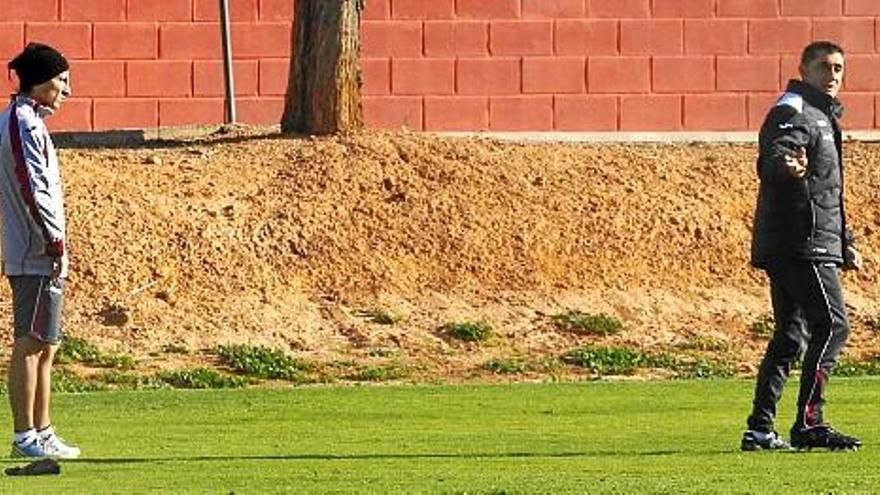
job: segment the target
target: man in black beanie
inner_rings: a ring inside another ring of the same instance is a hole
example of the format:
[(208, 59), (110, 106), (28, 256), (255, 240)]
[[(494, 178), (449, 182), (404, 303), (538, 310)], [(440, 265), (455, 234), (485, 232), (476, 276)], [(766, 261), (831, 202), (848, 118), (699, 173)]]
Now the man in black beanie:
[(19, 78), (19, 90), (0, 117), (0, 218), (2, 222), (2, 270), (11, 285), (13, 301), (14, 341), (8, 372), (8, 390), (14, 425), (12, 457), (45, 457), (74, 458), (80, 455), (79, 449), (65, 444), (55, 433), (50, 420), (51, 372), (54, 356), (62, 336), (61, 313), (69, 260), (65, 247), (65, 215), (58, 158), (50, 135), (43, 119), (58, 110), (71, 93), (68, 62), (58, 51), (44, 44), (31, 43), (7, 65)]
[(14, 70), (19, 79), (19, 94), (28, 95), (35, 87), (54, 79), (58, 76), (64, 74), (65, 81), (69, 75), (69, 64), (62, 54), (48, 45), (37, 43), (30, 43), (25, 49), (8, 64), (10, 70)]

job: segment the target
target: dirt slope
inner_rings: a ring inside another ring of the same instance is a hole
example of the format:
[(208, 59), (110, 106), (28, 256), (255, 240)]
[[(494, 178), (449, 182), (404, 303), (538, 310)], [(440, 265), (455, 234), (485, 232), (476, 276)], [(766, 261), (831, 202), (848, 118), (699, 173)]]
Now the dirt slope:
[[(190, 142), (164, 142), (137, 149), (65, 150), (61, 152), (70, 222), (69, 231), (73, 268), (67, 318), (68, 331), (112, 348), (152, 358), (161, 367), (165, 358), (159, 350), (170, 343), (203, 350), (219, 343), (248, 342), (280, 347), (308, 360), (370, 362), (391, 355), (427, 376), (465, 377), (489, 358), (543, 359), (585, 342), (620, 343), (656, 350), (702, 334), (726, 343), (745, 371), (765, 343), (747, 330), (769, 308), (762, 277), (747, 265), (749, 231), (756, 187), (753, 145), (520, 145), (476, 139), (446, 139), (422, 135), (377, 133), (325, 139), (291, 139), (243, 134)], [(858, 322), (879, 315), (877, 286), (880, 263), (879, 146), (872, 144), (848, 145), (848, 211), (869, 264), (866, 273), (845, 276), (856, 326), (852, 354), (863, 356), (878, 351), (878, 334)], [(552, 329), (548, 316), (570, 309), (614, 314), (626, 323), (622, 335), (601, 339), (572, 336)], [(480, 320), (491, 323), (499, 336), (482, 346), (450, 342), (437, 329), (446, 322)], [(403, 318), (395, 325), (376, 325), (356, 312), (380, 308)]]

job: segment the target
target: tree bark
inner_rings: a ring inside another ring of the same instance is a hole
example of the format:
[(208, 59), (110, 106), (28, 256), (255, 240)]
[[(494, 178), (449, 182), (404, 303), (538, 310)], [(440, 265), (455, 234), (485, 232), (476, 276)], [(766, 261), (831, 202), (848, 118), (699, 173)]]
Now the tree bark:
[(283, 114), (281, 124), (282, 132), (318, 135), (355, 131), (363, 128), (363, 114), (361, 98), (360, 41), (360, 20), (365, 0), (290, 0), (295, 2), (295, 23), (292, 35), (293, 46)]

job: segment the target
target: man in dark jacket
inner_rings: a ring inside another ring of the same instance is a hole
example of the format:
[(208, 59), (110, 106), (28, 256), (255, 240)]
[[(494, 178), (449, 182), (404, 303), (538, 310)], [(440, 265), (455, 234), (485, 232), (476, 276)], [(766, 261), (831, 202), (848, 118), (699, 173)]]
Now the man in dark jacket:
[[(858, 449), (861, 441), (833, 429), (823, 419), (824, 390), (839, 353), (845, 344), (849, 329), (837, 268), (859, 269), (862, 258), (853, 246), (853, 237), (846, 226), (843, 197), (844, 182), (840, 127), (837, 123), (843, 109), (836, 98), (844, 75), (844, 53), (840, 47), (830, 42), (815, 42), (804, 48), (799, 69), (802, 80), (791, 80), (785, 92), (767, 116), (760, 132), (757, 170), (760, 180), (752, 243), (752, 264), (766, 271), (770, 281), (775, 330), (759, 369), (752, 410), (741, 443), (742, 450), (803, 448)], [(774, 429), (776, 407), (792, 363), (804, 353), (796, 419), (791, 429), (790, 444), (781, 439)]]

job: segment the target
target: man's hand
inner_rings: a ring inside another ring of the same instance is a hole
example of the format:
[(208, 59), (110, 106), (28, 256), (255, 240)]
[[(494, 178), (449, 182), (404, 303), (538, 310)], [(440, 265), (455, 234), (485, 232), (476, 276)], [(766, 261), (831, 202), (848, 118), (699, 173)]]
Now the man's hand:
[(860, 270), (863, 265), (863, 259), (861, 255), (855, 248), (851, 246), (847, 246), (844, 253), (844, 261), (843, 270)]
[(785, 155), (785, 165), (787, 170), (792, 177), (800, 179), (806, 176), (808, 164), (807, 156), (805, 148), (799, 147), (795, 153)]

